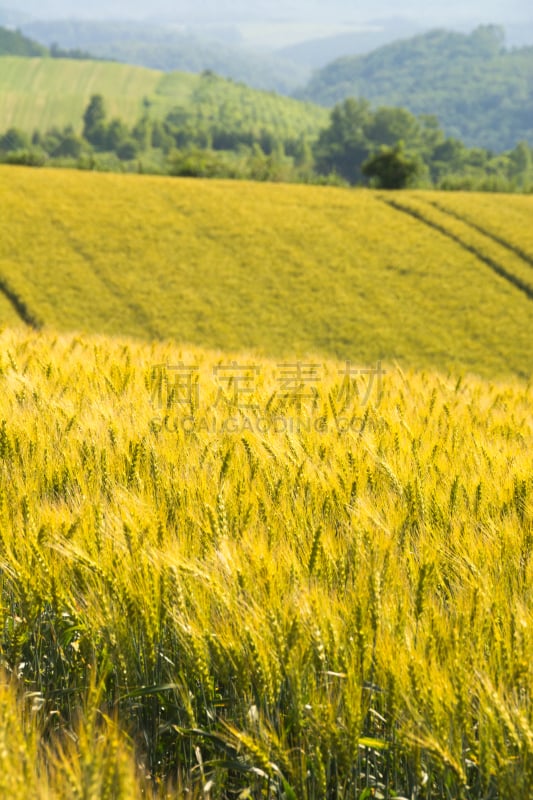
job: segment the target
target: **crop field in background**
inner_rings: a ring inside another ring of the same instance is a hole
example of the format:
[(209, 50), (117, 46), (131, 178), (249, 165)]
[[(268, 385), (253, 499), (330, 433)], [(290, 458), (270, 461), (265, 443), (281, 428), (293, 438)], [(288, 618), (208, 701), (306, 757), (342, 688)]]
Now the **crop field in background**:
[(144, 114), (149, 113), (152, 117), (161, 118), (178, 105), (195, 112), (203, 107), (205, 113), (217, 114), (238, 107), (244, 118), (253, 120), (259, 131), (263, 128), (280, 136), (289, 135), (297, 139), (303, 134), (315, 136), (322, 127), (326, 127), (329, 117), (328, 111), (311, 104), (257, 90), (218, 77), (210, 79), (208, 91), (201, 75), (177, 72), (166, 73), (141, 67), (111, 62), (11, 57), (0, 57), (0, 133), (13, 126), (32, 134), (35, 129), (43, 131), (50, 127), (72, 125), (77, 132), (81, 132), (83, 115), (92, 94), (103, 94), (109, 118), (118, 117), (131, 126)]
[(378, 359), (406, 367), (464, 371), (488, 377), (532, 375), (533, 275), (531, 228), (533, 197), (429, 192), (392, 193), (319, 187), (101, 174), (5, 167), (0, 169), (0, 287), (4, 291), (0, 319), (11, 324), (15, 312), (30, 325), (58, 330), (133, 336), (148, 340), (171, 340), (225, 350), (259, 350), (268, 356), (304, 356), (311, 352), (373, 365)]
[[(0, 655), (4, 675), (0, 688), (0, 792), (4, 797), (131, 799), (145, 797), (360, 798), (527, 798), (533, 793), (533, 571), (532, 388), (521, 380), (491, 381), (431, 371), (344, 372), (345, 363), (314, 354), (315, 381), (310, 384), (308, 363), (287, 382), (287, 370), (297, 366), (261, 356), (107, 337), (5, 330), (0, 335)], [(372, 209), (395, 217), (373, 197), (366, 198)]]
[(119, 117), (129, 124), (133, 124), (142, 115), (142, 98), (154, 94), (162, 74), (156, 71), (134, 66), (105, 62), (9, 57), (1, 57), (0, 62), (0, 116), (3, 131), (13, 126), (32, 134), (36, 128), (43, 131), (52, 126), (63, 127), (71, 124), (76, 130), (81, 131), (83, 113), (92, 94), (104, 94), (109, 115)]

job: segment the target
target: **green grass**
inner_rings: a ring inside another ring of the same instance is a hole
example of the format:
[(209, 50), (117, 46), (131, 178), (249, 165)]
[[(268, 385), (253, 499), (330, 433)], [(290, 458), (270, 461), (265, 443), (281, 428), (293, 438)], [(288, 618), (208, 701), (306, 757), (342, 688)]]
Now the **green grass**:
[[(327, 187), (290, 186), (85, 173), (4, 167), (0, 171), (0, 192), (5, 199), (0, 224), (0, 278), (25, 307), (29, 320), (55, 329), (129, 335), (147, 339), (172, 339), (214, 348), (256, 350), (271, 356), (318, 353), (368, 364), (379, 360), (403, 365), (467, 371), (487, 376), (532, 375), (531, 339), (533, 300), (507, 277), (533, 271), (517, 254), (463, 224), (459, 241), (399, 208), (390, 207), (388, 200), (438, 213), (419, 193), (384, 194)], [(517, 247), (525, 235), (521, 222), (533, 202), (530, 198), (468, 195), (469, 213), (482, 227), (500, 209), (510, 231), (512, 214), (517, 213), (512, 246)], [(492, 251), (504, 273), (498, 274), (481, 255)], [(438, 212), (452, 235), (458, 224), (455, 217)], [(433, 193), (427, 196), (447, 202), (452, 195)]]
[(28, 59), (3, 56), (0, 60), (0, 127), (4, 130), (12, 126), (31, 132), (35, 129), (45, 130), (50, 127), (72, 125), (80, 131), (82, 124), (82, 117), (91, 95), (97, 93), (104, 94), (109, 116), (119, 116), (130, 124), (135, 122), (141, 114), (143, 97), (154, 94), (162, 75), (153, 70), (108, 62), (65, 60), (61, 59)]
[(119, 117), (131, 126), (146, 110), (142, 102), (148, 98), (152, 116), (162, 117), (178, 104), (194, 109), (197, 102), (210, 102), (211, 113), (217, 114), (217, 108), (238, 107), (245, 117), (254, 120), (259, 127), (265, 125), (276, 130), (279, 122), (284, 129), (291, 129), (296, 137), (303, 133), (314, 133), (327, 124), (328, 112), (315, 106), (270, 93), (252, 89), (220, 78), (210, 80), (209, 98), (205, 96), (205, 80), (199, 75), (175, 72), (166, 74), (156, 70), (105, 61), (84, 61), (43, 58), (0, 57), (0, 132), (14, 125), (30, 134), (36, 128), (44, 130), (52, 126), (71, 125), (80, 132), (82, 125), (82, 116), (92, 94), (103, 94), (109, 117)]

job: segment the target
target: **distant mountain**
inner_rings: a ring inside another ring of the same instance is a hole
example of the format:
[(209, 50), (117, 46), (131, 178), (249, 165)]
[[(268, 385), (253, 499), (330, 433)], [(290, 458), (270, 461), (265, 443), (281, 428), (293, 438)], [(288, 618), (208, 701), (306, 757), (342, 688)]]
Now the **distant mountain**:
[(447, 134), (461, 139), (470, 146), (481, 146), (498, 151), (511, 148), (521, 139), (533, 144), (533, 47), (505, 50), (503, 29), (495, 26), (481, 26), (469, 35), (437, 30), (380, 48), (367, 55), (338, 59), (317, 72), (304, 89), (295, 93), (295, 97), (330, 106), (350, 96), (367, 97), (374, 105), (403, 106), (414, 114), (436, 114)]
[(251, 87), (288, 94), (308, 79), (310, 72), (308, 68), (268, 54), (260, 55), (244, 48), (209, 41), (187, 30), (135, 22), (98, 22), (75, 20), (61, 20), (52, 22), (40, 21), (28, 23), (23, 26), (24, 32), (44, 44), (49, 45), (54, 42), (65, 48), (82, 48), (100, 57), (109, 58), (133, 65), (143, 66), (164, 71), (185, 71), (199, 73), (205, 70), (210, 70), (224, 77), (244, 82)]
[(277, 55), (299, 64), (317, 69), (322, 67), (334, 60), (344, 56), (351, 56), (364, 54), (393, 41), (420, 33), (420, 27), (414, 22), (403, 19), (392, 19), (371, 22), (357, 30), (352, 31), (332, 36), (325, 36), (305, 41), (276, 50)]

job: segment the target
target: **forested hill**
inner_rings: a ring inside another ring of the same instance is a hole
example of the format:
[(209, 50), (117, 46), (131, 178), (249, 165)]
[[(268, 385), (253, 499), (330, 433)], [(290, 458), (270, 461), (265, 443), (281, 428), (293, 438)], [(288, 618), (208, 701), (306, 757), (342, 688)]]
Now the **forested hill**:
[(60, 47), (54, 43), (49, 47), (27, 36), (20, 29), (14, 30), (0, 25), (0, 56), (15, 56), (27, 58), (47, 57), (77, 59), (89, 59), (98, 60), (99, 56), (94, 56), (87, 51), (78, 48), (70, 49), (65, 49)]
[(5, 55), (13, 55), (29, 57), (42, 56), (46, 55), (48, 51), (46, 47), (25, 36), (20, 31), (15, 31), (0, 27), (0, 56)]
[(350, 96), (364, 96), (377, 105), (402, 106), (417, 114), (435, 114), (448, 135), (460, 138), (468, 145), (486, 147), (498, 151), (511, 147), (521, 139), (533, 144), (533, 46), (510, 50), (505, 48), (503, 30), (495, 26), (482, 26), (469, 35), (437, 30), (380, 48), (367, 55), (336, 60), (316, 73), (305, 89), (296, 94), (300, 98), (330, 106)]

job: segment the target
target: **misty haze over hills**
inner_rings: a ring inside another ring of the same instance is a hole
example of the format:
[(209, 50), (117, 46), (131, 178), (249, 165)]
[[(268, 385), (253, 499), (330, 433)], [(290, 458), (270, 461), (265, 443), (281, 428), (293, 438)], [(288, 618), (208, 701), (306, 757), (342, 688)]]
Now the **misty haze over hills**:
[[(497, 24), (505, 26), (508, 46), (533, 44), (533, 13), (530, 0), (510, 0), (504, 4), (501, 0), (450, 0), (445, 4), (429, 5), (423, 0), (407, 0), (399, 6), (391, 0), (355, 3), (351, 0), (332, 0), (327, 4), (320, 0), (185, 0), (174, 2), (170, 0), (120, 0), (110, 3), (105, 0), (93, 0), (90, 5), (83, 6), (73, 0), (0, 0), (0, 24), (27, 26), (37, 21), (66, 20), (120, 20), (141, 21), (168, 26), (178, 26), (178, 30), (191, 31), (203, 38), (257, 50), (282, 51), (281, 56), (293, 58), (298, 63), (315, 68), (336, 57), (366, 52), (387, 42), (437, 27), (468, 31), (482, 24)], [(311, 47), (284, 52), (288, 48), (310, 43)], [(319, 38), (325, 42), (321, 52), (313, 45)], [(52, 44), (39, 36), (39, 40), (45, 44)], [(29, 32), (37, 36), (35, 28)]]
[[(89, 6), (83, 7), (73, 0), (22, 0), (13, 5), (18, 13), (41, 19), (61, 18), (142, 19), (191, 23), (230, 24), (258, 21), (284, 23), (318, 21), (324, 23), (349, 26), (380, 18), (402, 17), (415, 21), (424, 26), (495, 23), (506, 24), (532, 21), (533, 15), (530, 0), (510, 0), (506, 3), (496, 0), (463, 0), (451, 0), (444, 5), (430, 6), (423, 0), (408, 0), (399, 6), (390, 0), (354, 4), (353, 0), (333, 0), (326, 4), (321, 0), (289, 0), (274, 2), (266, 0), (182, 0), (178, 3), (167, 0), (121, 0), (111, 3), (100, 0), (93, 0)], [(11, 5), (9, 1), (1, 4), (7, 7)]]
[(96, 0), (89, 6), (81, 6), (73, 0), (22, 0), (7, 9), (11, 0), (0, 0), (0, 24), (18, 28), (43, 45), (82, 50), (97, 56), (168, 71), (181, 70), (196, 72), (208, 69), (256, 87), (289, 93), (305, 85), (311, 74), (340, 58), (366, 54), (394, 41), (401, 40), (438, 28), (467, 33), (484, 24), (496, 24), (505, 29), (505, 47), (533, 46), (533, 14), (529, 0), (511, 0), (505, 4), (498, 0), (452, 0), (446, 4), (428, 6), (423, 0), (407, 0), (399, 6), (390, 0), (356, 3), (351, 0), (332, 0), (327, 5), (321, 0), (189, 0), (174, 3), (169, 0), (118, 0), (112, 3)]

